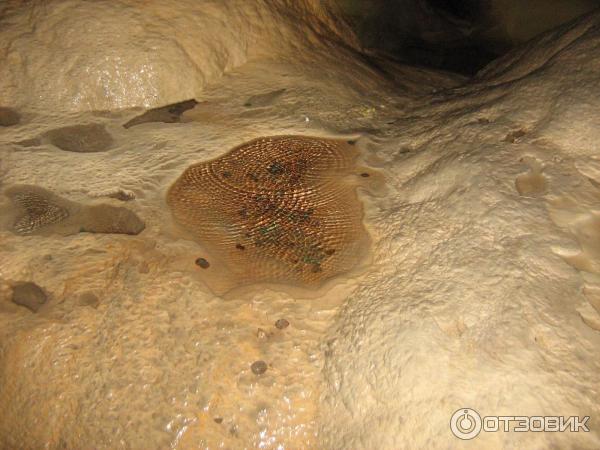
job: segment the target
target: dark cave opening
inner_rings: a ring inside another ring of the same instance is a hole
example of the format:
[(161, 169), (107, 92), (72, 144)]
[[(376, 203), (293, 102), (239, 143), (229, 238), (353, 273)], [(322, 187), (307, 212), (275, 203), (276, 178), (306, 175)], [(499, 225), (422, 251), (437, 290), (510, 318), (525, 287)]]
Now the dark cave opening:
[(347, 20), (356, 32), (365, 48), (373, 52), (385, 54), (407, 64), (454, 72), (471, 77), (492, 61), (512, 48), (525, 42), (539, 34), (582, 15), (600, 6), (600, 0), (530, 0), (526, 2), (518, 0), (338, 0)]

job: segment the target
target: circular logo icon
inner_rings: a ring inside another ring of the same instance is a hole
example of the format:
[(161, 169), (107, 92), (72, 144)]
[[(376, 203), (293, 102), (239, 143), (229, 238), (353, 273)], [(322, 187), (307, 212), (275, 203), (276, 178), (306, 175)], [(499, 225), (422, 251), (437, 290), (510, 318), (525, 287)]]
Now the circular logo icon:
[(463, 440), (469, 440), (475, 438), (480, 432), (482, 428), (482, 420), (480, 415), (475, 410), (468, 408), (463, 408), (456, 411), (452, 416), (450, 422), (450, 427), (453, 434), (457, 437)]

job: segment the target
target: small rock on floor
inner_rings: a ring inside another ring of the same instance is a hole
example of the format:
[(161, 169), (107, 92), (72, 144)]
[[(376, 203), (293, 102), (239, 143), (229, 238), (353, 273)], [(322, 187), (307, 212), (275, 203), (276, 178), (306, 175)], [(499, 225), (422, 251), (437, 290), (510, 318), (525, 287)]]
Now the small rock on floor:
[(289, 321), (285, 319), (281, 318), (283, 319), (278, 319), (275, 323), (276, 328), (280, 329), (284, 329), (288, 327), (289, 325)]
[(210, 263), (204, 258), (200, 258), (202, 257), (196, 259), (195, 264), (204, 269), (206, 269), (210, 267)]
[(254, 374), (259, 375), (260, 375), (266, 372), (267, 368), (267, 363), (261, 360), (257, 360), (259, 361), (255, 361), (251, 366), (251, 369)]

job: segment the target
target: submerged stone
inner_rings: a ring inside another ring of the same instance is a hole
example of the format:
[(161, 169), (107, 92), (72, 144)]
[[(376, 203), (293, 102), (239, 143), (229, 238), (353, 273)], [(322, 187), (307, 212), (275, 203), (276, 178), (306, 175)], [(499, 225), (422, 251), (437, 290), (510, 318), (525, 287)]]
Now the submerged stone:
[(197, 258), (195, 262), (198, 266), (204, 269), (206, 269), (210, 267), (210, 263), (204, 258)]

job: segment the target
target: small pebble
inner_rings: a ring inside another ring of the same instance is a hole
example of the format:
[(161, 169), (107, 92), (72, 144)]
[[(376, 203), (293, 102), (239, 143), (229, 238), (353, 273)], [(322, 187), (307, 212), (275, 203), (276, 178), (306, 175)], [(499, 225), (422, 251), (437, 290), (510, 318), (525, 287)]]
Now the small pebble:
[(196, 259), (195, 264), (204, 269), (206, 269), (210, 267), (210, 263), (204, 258), (203, 258), (199, 257), (201, 258)]
[(223, 422), (223, 418), (221, 417), (216, 417), (215, 419), (214, 417), (214, 422), (218, 423), (216, 424), (221, 424)]
[(361, 173), (361, 177), (368, 178), (366, 177), (370, 177), (370, 174), (365, 172), (366, 173)]
[(284, 329), (288, 327), (289, 325), (289, 321), (285, 319), (281, 318), (283, 319), (278, 319), (275, 323), (276, 328), (280, 329)]
[(264, 374), (267, 369), (267, 363), (261, 360), (257, 360), (259, 361), (255, 361), (251, 366), (251, 369), (254, 374), (259, 375)]
[(239, 244), (236, 244), (236, 248), (240, 250), (245, 250), (245, 246), (241, 244), (237, 243)]

